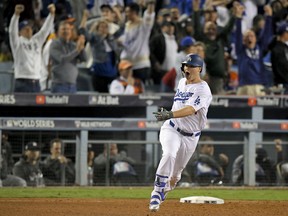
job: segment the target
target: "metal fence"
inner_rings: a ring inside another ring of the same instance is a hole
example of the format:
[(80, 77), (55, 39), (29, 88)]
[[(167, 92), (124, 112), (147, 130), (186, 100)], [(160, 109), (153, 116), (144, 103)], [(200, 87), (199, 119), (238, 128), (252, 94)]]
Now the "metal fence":
[[(14, 163), (20, 158), (24, 150), (25, 145), (30, 141), (36, 141), (42, 145), (41, 160), (45, 159), (50, 153), (50, 141), (54, 138), (60, 138), (65, 145), (61, 146), (63, 152), (73, 163), (75, 170), (75, 180), (72, 184), (84, 186), (91, 184), (90, 177), (91, 173), (87, 166), (88, 148), (90, 143), (96, 157), (103, 153), (106, 145), (108, 160), (102, 170), (93, 169), (93, 185), (119, 185), (127, 183), (135, 185), (149, 185), (153, 183), (156, 168), (161, 157), (161, 145), (159, 145), (158, 136), (159, 130), (162, 123), (156, 121), (152, 113), (157, 110), (160, 106), (169, 107), (171, 102), (171, 96), (167, 95), (112, 96), (108, 95), (79, 95), (57, 96), (33, 95), (0, 95), (0, 103), (4, 104), (1, 108), (6, 117), (0, 117), (0, 133), (9, 132), (9, 140), (12, 146)], [(277, 161), (273, 139), (280, 138), (284, 141), (283, 146), (284, 160), (287, 160), (288, 121), (287, 116), (288, 98), (282, 97), (259, 98), (214, 96), (213, 102), (209, 111), (209, 120), (207, 126), (202, 132), (202, 136), (209, 136), (213, 138), (212, 143), (215, 147), (215, 156), (223, 152), (229, 157), (229, 162), (226, 167), (224, 185), (235, 185), (232, 181), (233, 162), (239, 155), (243, 155), (243, 178), (241, 184), (253, 186), (258, 184), (255, 174), (257, 167), (255, 156), (256, 147), (262, 145), (271, 160)], [(133, 181), (129, 179), (118, 181), (113, 174), (115, 169), (123, 169), (130, 170), (123, 164), (119, 164), (116, 168), (110, 165), (108, 146), (117, 142), (120, 153), (125, 154), (135, 160), (132, 167), (138, 177)], [(65, 108), (76, 107), (75, 110), (70, 110), (70, 115), (76, 114), (77, 118), (37, 117), (37, 111), (43, 107), (45, 112), (52, 108), (56, 110), (62, 108), (60, 115), (65, 115)], [(193, 165), (194, 165), (193, 157), (188, 164), (182, 179), (182, 185), (195, 184)], [(85, 116), (85, 111), (91, 111), (90, 106), (97, 110), (97, 115), (106, 115), (105, 109), (113, 116), (120, 110), (121, 116), (116, 118), (105, 117), (81, 118), (76, 111), (81, 111)], [(22, 105), (27, 111), (26, 117), (16, 115)], [(66, 175), (62, 174), (58, 185), (69, 185), (65, 179)], [(275, 180), (271, 185), (284, 184), (279, 180)], [(135, 107), (140, 107), (143, 113), (135, 112)], [(34, 110), (31, 118), (28, 110)], [(198, 155), (198, 149), (195, 154), (196, 160)], [(7, 106), (11, 111), (5, 110)]]
[[(105, 186), (114, 185), (136, 185), (140, 186), (153, 184), (155, 172), (159, 161), (161, 157), (161, 146), (158, 140), (158, 130), (152, 132), (152, 139), (149, 140), (145, 131), (120, 131), (74, 131), (60, 130), (54, 131), (12, 130), (8, 131), (3, 131), (9, 134), (9, 141), (12, 147), (14, 163), (18, 161), (25, 150), (25, 146), (29, 141), (34, 141), (40, 144), (42, 148), (40, 160), (44, 161), (46, 157), (50, 155), (50, 141), (55, 138), (60, 138), (63, 142), (62, 153), (73, 162), (75, 169), (75, 182), (70, 183), (65, 180), (65, 169), (61, 169), (61, 179), (58, 183), (53, 185), (83, 185)], [(260, 146), (267, 151), (267, 156), (271, 161), (277, 175), (276, 180), (265, 185), (285, 185), (285, 182), (282, 181), (276, 168), (277, 156), (274, 143), (273, 138), (285, 138), (286, 134), (263, 134), (263, 139), (269, 141), (255, 142), (254, 149), (248, 150), (252, 145), (248, 138), (253, 139), (254, 132), (214, 132), (204, 131), (202, 136), (209, 136), (213, 138), (213, 141), (209, 141), (208, 144), (214, 145), (214, 156), (217, 160), (218, 155), (223, 153), (228, 156), (229, 160), (225, 171), (225, 175), (222, 181), (222, 185), (240, 185), (232, 181), (233, 163), (238, 156), (244, 154), (244, 161), (249, 161), (255, 168), (255, 160), (249, 160), (249, 156), (245, 155), (245, 151), (255, 159), (255, 148)], [(113, 173), (115, 168), (112, 165), (110, 150), (110, 146), (115, 143), (118, 145), (118, 151), (120, 155), (124, 153), (135, 161), (132, 166), (136, 174), (132, 180), (130, 175), (117, 179)], [(195, 178), (195, 166), (194, 162), (199, 154), (199, 147), (188, 164), (183, 175), (179, 186), (202, 185)], [(106, 150), (107, 158), (105, 165), (94, 165), (91, 173), (87, 163), (89, 155), (89, 151), (94, 151), (94, 156), (93, 161)], [(243, 185), (257, 185), (256, 176), (249, 176), (246, 166), (244, 168), (244, 178), (240, 184)], [(283, 152), (287, 152), (287, 144), (284, 140), (283, 145)], [(206, 141), (200, 141), (198, 146), (208, 143)], [(44, 174), (44, 178), (50, 178)], [(212, 182), (213, 186), (218, 184)]]

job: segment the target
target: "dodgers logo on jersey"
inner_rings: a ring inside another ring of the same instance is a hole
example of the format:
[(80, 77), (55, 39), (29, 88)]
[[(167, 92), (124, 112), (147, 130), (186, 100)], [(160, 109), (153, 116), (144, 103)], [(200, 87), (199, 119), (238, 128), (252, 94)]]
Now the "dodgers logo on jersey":
[(183, 103), (189, 99), (194, 93), (190, 92), (182, 92), (178, 90), (180, 89), (177, 89), (177, 91), (174, 97), (174, 101), (182, 101), (182, 103)]

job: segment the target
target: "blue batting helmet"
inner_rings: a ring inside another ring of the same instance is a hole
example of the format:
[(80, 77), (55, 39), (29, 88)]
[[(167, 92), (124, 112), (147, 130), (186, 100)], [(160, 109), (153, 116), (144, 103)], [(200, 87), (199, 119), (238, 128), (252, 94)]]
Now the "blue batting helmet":
[(182, 62), (182, 66), (185, 65), (193, 66), (196, 67), (200, 67), (202, 68), (204, 63), (202, 59), (199, 55), (195, 54), (191, 54), (187, 55), (185, 60)]

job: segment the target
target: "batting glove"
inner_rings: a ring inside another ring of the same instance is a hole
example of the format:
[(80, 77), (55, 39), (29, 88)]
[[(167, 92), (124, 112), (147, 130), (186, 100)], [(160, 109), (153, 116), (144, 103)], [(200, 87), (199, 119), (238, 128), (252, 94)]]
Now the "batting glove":
[(173, 118), (173, 112), (171, 111), (167, 111), (167, 110), (163, 108), (162, 107), (160, 112), (153, 112), (153, 113), (158, 121), (163, 121), (168, 119)]

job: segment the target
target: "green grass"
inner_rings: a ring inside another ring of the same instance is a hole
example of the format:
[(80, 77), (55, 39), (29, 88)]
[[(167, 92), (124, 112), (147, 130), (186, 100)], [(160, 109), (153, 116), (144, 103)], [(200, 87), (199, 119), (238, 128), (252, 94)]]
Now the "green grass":
[[(152, 187), (113, 187), (63, 187), (31, 188), (0, 188), (0, 198), (128, 198), (149, 199)], [(168, 199), (178, 199), (189, 196), (211, 196), (221, 198), (225, 200), (288, 200), (288, 188), (251, 188), (182, 188), (177, 188), (168, 194)]]

